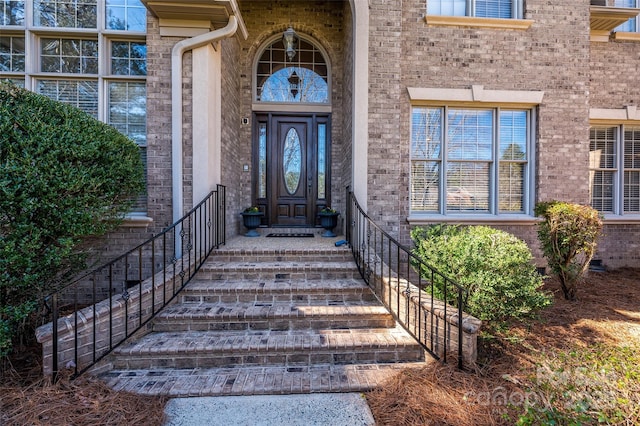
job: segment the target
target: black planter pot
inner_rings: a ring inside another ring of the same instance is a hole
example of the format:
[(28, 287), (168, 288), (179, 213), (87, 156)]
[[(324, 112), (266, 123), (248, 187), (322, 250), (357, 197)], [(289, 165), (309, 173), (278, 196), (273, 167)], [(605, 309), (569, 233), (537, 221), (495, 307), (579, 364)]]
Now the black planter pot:
[(262, 217), (263, 217), (263, 212), (244, 212), (240, 214), (242, 214), (243, 218), (243, 222), (244, 226), (249, 230), (245, 235), (247, 237), (258, 237), (261, 235), (255, 230), (260, 226)]
[(337, 221), (340, 213), (320, 213), (319, 216), (320, 220), (320, 224), (326, 231), (321, 235), (324, 237), (334, 237), (337, 235), (332, 231), (337, 225)]

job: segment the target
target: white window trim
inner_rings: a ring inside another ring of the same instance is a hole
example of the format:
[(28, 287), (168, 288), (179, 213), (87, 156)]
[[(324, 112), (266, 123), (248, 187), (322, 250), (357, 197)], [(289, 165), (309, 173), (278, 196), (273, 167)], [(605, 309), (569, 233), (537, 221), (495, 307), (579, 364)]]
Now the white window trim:
[[(420, 225), (432, 223), (462, 223), (471, 225), (476, 224), (509, 224), (513, 225), (522, 224), (535, 224), (540, 220), (534, 216), (533, 210), (535, 197), (535, 154), (536, 136), (535, 131), (537, 127), (535, 114), (533, 110), (541, 104), (544, 96), (544, 91), (487, 90), (481, 85), (474, 85), (469, 89), (427, 88), (419, 88), (411, 87), (407, 88), (412, 106), (436, 106), (488, 108), (501, 108), (510, 109), (519, 108), (531, 110), (529, 121), (527, 176), (525, 208), (525, 212), (521, 213), (449, 213), (445, 214), (432, 212), (410, 212), (407, 221), (412, 225)], [(495, 196), (496, 191), (490, 195)]]
[[(640, 127), (640, 110), (634, 104), (623, 108), (612, 109), (594, 108), (590, 109), (589, 115), (590, 121), (590, 126), (604, 126), (617, 127), (619, 133), (620, 126), (627, 126)], [(622, 197), (617, 194), (617, 199), (613, 199), (618, 213), (604, 213), (604, 220), (605, 224), (614, 224), (618, 225), (629, 224), (638, 224), (640, 217), (640, 213), (624, 213), (620, 206), (623, 201)], [(615, 193), (619, 194), (620, 186), (619, 177), (620, 173), (617, 172), (615, 182)], [(619, 152), (620, 142), (619, 138), (623, 136), (618, 136), (616, 143), (616, 152)], [(617, 162), (622, 161), (618, 157)], [(625, 170), (618, 167), (618, 170)]]

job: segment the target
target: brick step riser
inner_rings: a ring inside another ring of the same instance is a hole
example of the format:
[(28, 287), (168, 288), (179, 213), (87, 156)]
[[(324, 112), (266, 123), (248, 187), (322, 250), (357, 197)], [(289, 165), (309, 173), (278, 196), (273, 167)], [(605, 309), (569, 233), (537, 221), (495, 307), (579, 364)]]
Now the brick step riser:
[(344, 252), (325, 254), (310, 253), (304, 254), (286, 254), (258, 253), (254, 252), (250, 253), (234, 254), (213, 251), (209, 259), (210, 262), (279, 262), (299, 263), (320, 262), (354, 262), (353, 255), (349, 252)]
[(178, 303), (185, 304), (216, 303), (250, 303), (254, 302), (267, 303), (289, 302), (305, 304), (311, 304), (315, 302), (327, 302), (327, 304), (339, 304), (351, 302), (374, 302), (377, 300), (372, 292), (367, 290), (359, 293), (344, 294), (336, 293), (300, 294), (302, 293), (279, 293), (275, 292), (271, 293), (231, 293), (233, 292), (212, 295), (202, 291), (194, 291), (184, 290), (178, 298)]
[(114, 369), (139, 369), (174, 368), (178, 369), (264, 366), (268, 365), (279, 366), (308, 366), (320, 364), (339, 365), (365, 363), (389, 363), (418, 362), (424, 360), (424, 353), (420, 347), (406, 347), (399, 350), (395, 348), (382, 349), (378, 348), (348, 348), (323, 350), (313, 349), (312, 354), (298, 349), (294, 353), (278, 352), (252, 352), (248, 351), (225, 354), (216, 354), (194, 351), (185, 353), (165, 355), (158, 353), (151, 355), (125, 356), (120, 354), (114, 362)]
[(199, 281), (208, 280), (214, 281), (235, 280), (325, 280), (348, 279), (361, 279), (360, 274), (356, 268), (336, 271), (335, 269), (306, 270), (302, 270), (287, 272), (279, 272), (272, 270), (262, 270), (258, 267), (252, 270), (232, 270), (218, 271), (205, 269), (201, 269), (198, 274)]
[(153, 325), (153, 332), (200, 331), (235, 331), (252, 330), (256, 331), (271, 330), (277, 331), (292, 330), (352, 329), (361, 328), (391, 328), (395, 326), (395, 321), (391, 316), (377, 315), (370, 317), (363, 316), (336, 318), (337, 317), (317, 318), (259, 318), (248, 320), (235, 319), (187, 318), (183, 320), (176, 318), (155, 318)]

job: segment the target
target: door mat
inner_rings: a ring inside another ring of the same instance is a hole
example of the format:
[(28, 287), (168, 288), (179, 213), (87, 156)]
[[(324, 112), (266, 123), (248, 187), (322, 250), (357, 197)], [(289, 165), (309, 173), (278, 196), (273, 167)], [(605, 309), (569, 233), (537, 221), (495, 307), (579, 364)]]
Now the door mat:
[(285, 237), (306, 238), (313, 238), (315, 234), (309, 233), (271, 233), (266, 236), (266, 237), (270, 237), (281, 238)]

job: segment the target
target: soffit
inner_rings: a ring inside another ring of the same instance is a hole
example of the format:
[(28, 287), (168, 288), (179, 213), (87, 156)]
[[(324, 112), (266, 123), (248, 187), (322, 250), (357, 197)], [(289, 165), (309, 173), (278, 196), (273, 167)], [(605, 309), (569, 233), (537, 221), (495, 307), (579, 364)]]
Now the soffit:
[(624, 8), (600, 6), (590, 6), (590, 27), (592, 31), (611, 31), (617, 27), (640, 13), (640, 9), (634, 8)]
[(246, 38), (247, 34), (236, 0), (140, 0), (152, 14), (164, 21), (171, 22), (183, 22), (190, 21), (203, 22), (210, 21), (212, 29), (218, 29), (228, 25), (230, 15), (235, 15), (238, 20), (241, 34)]

